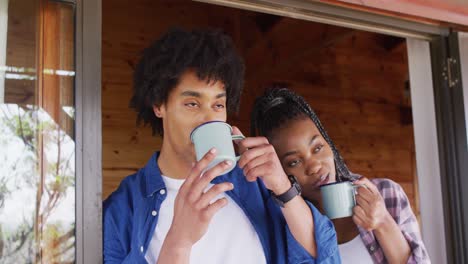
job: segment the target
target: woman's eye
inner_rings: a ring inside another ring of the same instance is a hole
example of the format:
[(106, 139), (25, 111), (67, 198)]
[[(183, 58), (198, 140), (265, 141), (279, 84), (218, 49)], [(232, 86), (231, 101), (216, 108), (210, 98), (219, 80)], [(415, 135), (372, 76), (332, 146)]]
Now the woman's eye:
[(288, 163), (288, 167), (293, 167), (297, 166), (300, 162), (300, 160), (294, 160)]
[(225, 108), (224, 104), (218, 104), (216, 105), (215, 106), (216, 109), (221, 109)]
[(324, 145), (321, 144), (319, 145), (314, 149), (314, 153), (317, 153), (322, 149)]

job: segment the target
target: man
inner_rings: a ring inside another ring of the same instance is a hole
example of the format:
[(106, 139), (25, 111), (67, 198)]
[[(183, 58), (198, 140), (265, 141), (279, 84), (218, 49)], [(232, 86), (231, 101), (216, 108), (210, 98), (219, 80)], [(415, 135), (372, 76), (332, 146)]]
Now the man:
[[(186, 32), (181, 30), (172, 30), (151, 46), (146, 49), (134, 75), (134, 93), (130, 104), (138, 112), (138, 120), (151, 125), (154, 133), (163, 137), (161, 150), (152, 156), (145, 167), (123, 180), (120, 186), (104, 203), (104, 263), (339, 263), (336, 235), (331, 222), (300, 197), (300, 190), (293, 177), (287, 177), (272, 146), (264, 137), (247, 138), (238, 143), (241, 155), (237, 168), (225, 175), (218, 175), (231, 164), (224, 162), (202, 173), (216, 154), (216, 149), (212, 149), (197, 163), (193, 145), (190, 140), (190, 132), (197, 126), (208, 121), (226, 121), (227, 113), (237, 111), (243, 82), (244, 70), (243, 62), (237, 54), (229, 37), (216, 30)], [(234, 134), (242, 133), (235, 127)]]

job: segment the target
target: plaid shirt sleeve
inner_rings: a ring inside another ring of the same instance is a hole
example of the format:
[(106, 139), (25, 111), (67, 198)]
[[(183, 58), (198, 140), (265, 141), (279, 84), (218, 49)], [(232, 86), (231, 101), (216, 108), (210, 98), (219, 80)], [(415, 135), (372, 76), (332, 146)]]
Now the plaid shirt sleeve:
[[(372, 179), (371, 181), (376, 185), (385, 202), (386, 207), (399, 227), (411, 248), (411, 255), (407, 262), (408, 264), (419, 263), (431, 263), (426, 249), (421, 237), (419, 225), (409, 203), (408, 198), (401, 186), (392, 180), (386, 179)], [(370, 252), (373, 256), (375, 260), (381, 260), (377, 263), (385, 263), (382, 249), (379, 247), (374, 235), (361, 233), (361, 236), (365, 234), (367, 241), (370, 245), (374, 245), (375, 249), (374, 252)]]

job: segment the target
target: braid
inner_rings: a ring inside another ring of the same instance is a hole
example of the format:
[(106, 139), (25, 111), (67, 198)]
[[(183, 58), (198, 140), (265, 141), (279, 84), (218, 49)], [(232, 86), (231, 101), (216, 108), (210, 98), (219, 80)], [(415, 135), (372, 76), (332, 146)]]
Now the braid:
[(251, 135), (254, 136), (258, 135), (270, 137), (273, 131), (288, 121), (302, 118), (304, 115), (310, 118), (314, 123), (323, 137), (331, 147), (333, 153), (337, 175), (337, 181), (352, 180), (356, 179), (347, 167), (342, 157), (339, 153), (336, 147), (328, 135), (315, 112), (311, 108), (304, 98), (285, 87), (286, 85), (277, 84), (268, 89), (263, 96), (257, 98), (254, 104), (254, 108), (251, 115)]

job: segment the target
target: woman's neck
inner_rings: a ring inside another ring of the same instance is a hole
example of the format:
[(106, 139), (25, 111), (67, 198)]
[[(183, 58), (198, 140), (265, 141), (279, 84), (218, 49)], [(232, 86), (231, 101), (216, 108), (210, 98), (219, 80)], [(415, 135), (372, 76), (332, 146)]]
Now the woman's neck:
[[(335, 219), (331, 220), (333, 223), (337, 234), (338, 244), (342, 244), (350, 241), (356, 237), (359, 233), (357, 226), (352, 219), (352, 217), (347, 217), (343, 218)], [(323, 205), (322, 206), (322, 201), (319, 197), (319, 199), (310, 199), (306, 198), (307, 200), (312, 202), (321, 213), (324, 214)]]
[(337, 235), (338, 240), (338, 244), (342, 244), (350, 241), (359, 235), (359, 231), (356, 225), (352, 219), (352, 217), (344, 217), (346, 218), (333, 219), (332, 221), (335, 227), (335, 228)]

